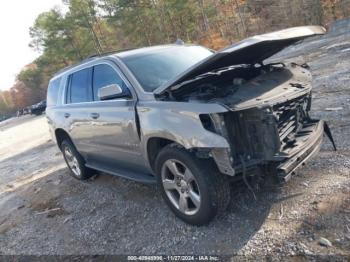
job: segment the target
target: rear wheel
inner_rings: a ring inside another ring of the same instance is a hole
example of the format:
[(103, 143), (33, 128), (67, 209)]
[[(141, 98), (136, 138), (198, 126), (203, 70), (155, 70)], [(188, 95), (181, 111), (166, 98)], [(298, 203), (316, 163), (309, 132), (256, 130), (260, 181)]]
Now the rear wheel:
[(71, 141), (67, 140), (63, 140), (61, 144), (61, 150), (66, 163), (70, 171), (71, 176), (79, 180), (85, 180), (91, 177), (93, 174), (92, 170), (88, 168), (85, 166), (85, 162), (83, 158), (75, 148)]
[(167, 204), (175, 214), (177, 216), (187, 223), (195, 225), (203, 225), (208, 223), (219, 213), (223, 212), (229, 204), (230, 198), (230, 189), (229, 184), (225, 176), (219, 173), (215, 165), (212, 161), (198, 159), (195, 155), (180, 147), (172, 145), (167, 145), (158, 155), (156, 161), (156, 167), (158, 184), (161, 189), (163, 198)]

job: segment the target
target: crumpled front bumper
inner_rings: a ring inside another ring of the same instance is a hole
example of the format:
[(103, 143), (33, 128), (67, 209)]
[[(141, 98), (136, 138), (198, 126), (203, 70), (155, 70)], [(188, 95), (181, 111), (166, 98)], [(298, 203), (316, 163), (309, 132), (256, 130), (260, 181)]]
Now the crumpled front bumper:
[(297, 146), (290, 152), (286, 155), (284, 160), (277, 166), (277, 175), (280, 181), (288, 181), (295, 172), (297, 168), (303, 165), (316, 154), (319, 152), (323, 139), (323, 135), (327, 125), (323, 120), (312, 120), (308, 129), (304, 131), (305, 135), (301, 134), (298, 138)]
[(245, 158), (241, 155), (240, 164), (232, 165), (233, 157), (229, 148), (214, 148), (211, 150), (211, 154), (215, 161), (220, 172), (230, 176), (234, 176), (237, 174), (242, 174), (245, 176), (249, 168), (250, 175), (259, 170), (259, 167), (266, 165), (274, 167), (274, 172), (280, 181), (288, 181), (298, 168), (306, 163), (310, 159), (320, 151), (324, 133), (329, 138), (333, 145), (335, 150), (336, 150), (335, 144), (330, 130), (326, 122), (319, 120), (309, 119), (303, 123), (303, 127), (296, 132), (294, 143), (287, 146), (280, 147), (271, 155), (264, 155), (260, 158)]

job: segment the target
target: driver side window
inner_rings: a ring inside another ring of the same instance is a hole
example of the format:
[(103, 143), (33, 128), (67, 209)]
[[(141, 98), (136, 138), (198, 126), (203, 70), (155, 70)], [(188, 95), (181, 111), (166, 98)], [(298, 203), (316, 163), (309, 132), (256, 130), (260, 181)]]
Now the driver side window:
[(126, 85), (117, 72), (110, 66), (106, 64), (101, 64), (93, 67), (93, 91), (94, 101), (100, 101), (100, 100), (98, 96), (98, 91), (99, 89), (108, 85), (114, 84), (118, 84), (121, 88), (123, 92), (121, 96), (123, 97), (129, 94), (130, 94), (130, 92)]

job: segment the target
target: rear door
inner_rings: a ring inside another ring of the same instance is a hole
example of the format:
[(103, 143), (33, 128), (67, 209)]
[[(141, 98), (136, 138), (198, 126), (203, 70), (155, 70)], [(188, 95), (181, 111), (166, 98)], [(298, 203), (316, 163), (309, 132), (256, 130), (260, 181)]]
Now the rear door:
[[(140, 150), (140, 140), (137, 128), (135, 107), (136, 101), (136, 96), (132, 94), (130, 85), (114, 63), (108, 61), (93, 66), (92, 74), (92, 82), (93, 98), (94, 102), (90, 104), (88, 110), (90, 127), (89, 134), (90, 150), (88, 154), (88, 163), (94, 166), (102, 167), (114, 171), (118, 169), (125, 169), (144, 170), (145, 163)], [(112, 84), (118, 84), (124, 92), (119, 97), (109, 100), (101, 101), (98, 96), (98, 90), (103, 87), (107, 86)]]
[(92, 67), (76, 71), (69, 75), (68, 78), (66, 96), (65, 100), (66, 104), (62, 113), (64, 118), (65, 118), (66, 126), (68, 126), (68, 130), (73, 142), (80, 153), (85, 157), (90, 149), (90, 145), (89, 141), (90, 135), (90, 129), (89, 116), (87, 110), (86, 110), (93, 99), (91, 82), (92, 74)]

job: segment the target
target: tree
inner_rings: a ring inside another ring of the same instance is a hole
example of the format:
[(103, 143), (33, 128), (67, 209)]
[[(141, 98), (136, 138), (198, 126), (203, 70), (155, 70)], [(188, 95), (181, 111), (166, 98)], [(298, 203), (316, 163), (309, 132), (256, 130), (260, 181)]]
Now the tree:
[(179, 38), (189, 43), (199, 43), (211, 48), (218, 49), (248, 36), (293, 26), (309, 24), (324, 24), (339, 18), (350, 16), (350, 9), (349, 0), (267, 0), (263, 1), (249, 0), (62, 0), (67, 7), (66, 14), (56, 7), (39, 15), (30, 29), (31, 41), (30, 45), (41, 54), (31, 66), (27, 67), (18, 74), (18, 82), (7, 92), (1, 92), (0, 101), (0, 113), (7, 112), (44, 98), (49, 79), (60, 69), (82, 60), (93, 54), (97, 54), (107, 51), (151, 45), (173, 43)]

